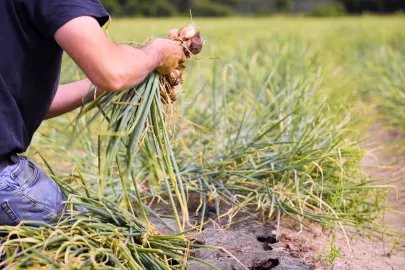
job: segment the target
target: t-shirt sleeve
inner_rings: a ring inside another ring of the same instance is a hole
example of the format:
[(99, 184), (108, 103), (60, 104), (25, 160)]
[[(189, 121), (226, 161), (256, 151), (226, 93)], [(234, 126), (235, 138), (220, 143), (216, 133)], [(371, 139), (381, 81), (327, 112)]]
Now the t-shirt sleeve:
[(78, 17), (87, 16), (93, 17), (97, 20), (101, 27), (109, 20), (110, 16), (99, 0), (25, 0), (25, 4), (32, 16), (33, 22), (41, 33), (47, 38), (52, 39), (57, 30), (69, 21)]

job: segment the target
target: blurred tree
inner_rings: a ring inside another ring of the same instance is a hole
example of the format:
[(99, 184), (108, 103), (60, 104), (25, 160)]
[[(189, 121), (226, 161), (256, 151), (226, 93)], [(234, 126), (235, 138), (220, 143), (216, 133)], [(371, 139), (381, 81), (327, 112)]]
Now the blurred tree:
[(120, 15), (121, 11), (121, 5), (119, 1), (115, 0), (101, 0), (101, 2), (103, 5), (111, 15)]
[[(213, 0), (213, 2), (214, 2), (226, 5), (235, 7), (240, 1), (241, 3), (241, 0)], [(248, 2), (250, 1), (248, 0), (247, 0)]]
[(136, 15), (149, 16), (171, 16), (179, 14), (188, 15), (190, 8), (195, 16), (229, 16), (235, 14), (270, 14), (276, 12), (308, 12), (315, 11), (315, 13), (334, 14), (333, 9), (337, 12), (341, 11), (339, 3), (343, 4), (346, 11), (352, 13), (372, 12), (381, 13), (388, 13), (402, 10), (405, 11), (405, 0), (100, 0), (112, 16), (132, 16)]
[(230, 16), (234, 13), (234, 9), (231, 7), (223, 3), (213, 2), (209, 0), (202, 0), (200, 1), (195, 1), (191, 7), (193, 15), (200, 16), (207, 16), (211, 17), (222, 16)]
[(347, 11), (353, 13), (371, 12), (380, 13), (387, 13), (394, 12), (400, 10), (405, 10), (405, 0), (340, 0), (344, 5)]
[(281, 12), (289, 12), (293, 10), (294, 6), (294, 1), (292, 0), (276, 0), (275, 3), (275, 7), (276, 11)]
[(132, 16), (142, 14), (142, 12), (140, 6), (140, 1), (138, 0), (120, 0), (120, 5), (121, 3), (122, 9), (121, 14), (124, 16)]
[(317, 17), (335, 17), (344, 16), (346, 12), (345, 13), (345, 8), (343, 4), (341, 3), (335, 3), (337, 4), (327, 5), (321, 5), (308, 13), (307, 14), (307, 15)]
[(167, 1), (168, 0), (141, 0), (140, 9), (142, 13), (142, 15), (156, 17), (164, 17), (173, 16), (177, 15), (177, 10), (175, 6)]
[(240, 1), (237, 6), (238, 11), (243, 14), (252, 15), (250, 14), (261, 15), (267, 15), (276, 12), (275, 8), (275, 4), (274, 0), (273, 1), (259, 0), (251, 0), (249, 1)]
[(177, 8), (177, 10), (181, 13), (188, 13), (190, 8), (192, 4), (192, 0), (169, 0), (170, 3)]

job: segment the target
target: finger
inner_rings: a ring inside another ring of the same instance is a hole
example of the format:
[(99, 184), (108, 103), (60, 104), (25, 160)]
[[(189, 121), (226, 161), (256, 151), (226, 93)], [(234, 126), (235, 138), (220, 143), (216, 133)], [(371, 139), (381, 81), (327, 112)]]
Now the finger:
[(169, 75), (175, 71), (177, 67), (177, 65), (172, 65), (174, 66), (169, 68), (167, 73), (163, 75)]
[(176, 63), (174, 63), (173, 67), (174, 68), (170, 71), (173, 72), (178, 68), (180, 63), (178, 62)]
[(186, 54), (185, 54), (183, 50), (182, 49), (181, 56), (179, 63), (182, 64), (186, 62), (187, 60)]
[(163, 74), (161, 75), (166, 75), (170, 73), (171, 71), (169, 70), (165, 67), (161, 67), (157, 68), (158, 73)]
[(183, 63), (179, 65), (178, 68), (180, 71), (180, 72), (184, 73), (184, 72), (186, 68), (187, 67), (183, 64), (185, 63)]
[(179, 34), (179, 30), (176, 28), (172, 28), (174, 29), (169, 30), (168, 35), (168, 39), (171, 40), (175, 40), (175, 38), (177, 38)]

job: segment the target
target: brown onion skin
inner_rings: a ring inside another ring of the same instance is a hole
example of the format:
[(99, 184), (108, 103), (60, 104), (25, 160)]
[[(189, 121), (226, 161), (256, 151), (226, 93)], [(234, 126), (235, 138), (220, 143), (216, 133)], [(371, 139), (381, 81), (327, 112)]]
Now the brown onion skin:
[(171, 73), (170, 74), (165, 76), (166, 79), (168, 83), (172, 86), (176, 86), (183, 83), (184, 82), (183, 77), (183, 72), (179, 69), (177, 69)]
[(178, 93), (176, 89), (175, 88), (171, 88), (169, 92), (170, 92), (169, 95), (171, 102), (173, 102), (177, 101), (178, 97)]
[(190, 53), (194, 55), (199, 54), (202, 50), (204, 44), (200, 36), (200, 31), (198, 31), (195, 36), (191, 39), (188, 41), (190, 42), (188, 45), (189, 53)]
[(164, 104), (174, 103), (178, 98), (178, 93), (176, 89), (175, 88), (168, 85), (165, 85), (164, 88), (165, 88), (164, 91), (166, 92), (162, 93), (161, 94), (161, 102)]

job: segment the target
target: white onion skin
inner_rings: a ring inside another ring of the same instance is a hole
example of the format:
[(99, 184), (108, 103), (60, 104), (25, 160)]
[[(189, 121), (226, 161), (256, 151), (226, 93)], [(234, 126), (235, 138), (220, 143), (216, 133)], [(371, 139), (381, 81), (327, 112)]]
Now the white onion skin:
[(184, 27), (179, 31), (180, 37), (182, 39), (190, 39), (194, 37), (196, 33), (195, 27), (193, 25), (189, 25)]

